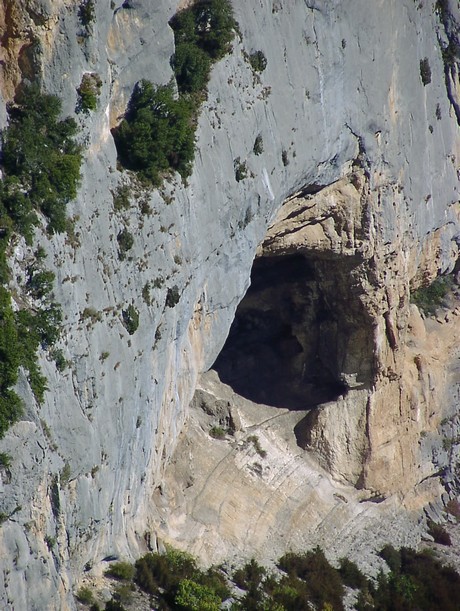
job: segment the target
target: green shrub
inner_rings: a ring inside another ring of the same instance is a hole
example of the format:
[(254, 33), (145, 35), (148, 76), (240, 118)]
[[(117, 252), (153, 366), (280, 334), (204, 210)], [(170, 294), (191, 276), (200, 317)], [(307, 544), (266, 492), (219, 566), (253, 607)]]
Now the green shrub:
[(344, 584), (349, 587), (355, 589), (360, 589), (365, 587), (367, 583), (367, 579), (355, 563), (346, 558), (341, 558), (339, 562), (339, 572)]
[(256, 435), (250, 435), (252, 436), (248, 436), (247, 441), (253, 444), (253, 446), (256, 451), (262, 458), (266, 457), (266, 451), (262, 449), (259, 439)]
[(425, 59), (420, 60), (420, 73), (422, 82), (424, 86), (425, 86), (430, 83), (431, 83), (431, 70), (428, 58), (423, 58)]
[(71, 470), (70, 465), (67, 461), (60, 473), (60, 482), (61, 486), (65, 486), (70, 480), (71, 474)]
[(1, 209), (10, 217), (16, 230), (30, 240), (34, 226), (37, 222), (35, 210), (39, 210), (48, 217), (50, 231), (66, 231), (65, 205), (76, 196), (80, 177), (81, 149), (76, 143), (77, 124), (71, 117), (60, 121), (61, 104), (58, 97), (41, 93), (37, 85), (23, 86), (16, 96), (15, 103), (8, 107), (9, 123), (2, 136), (3, 144), (3, 155), (2, 164), (5, 177), (0, 190)]
[(18, 377), (18, 368), (22, 361), (22, 356), (21, 345), (16, 324), (15, 315), (12, 309), (10, 296), (8, 292), (4, 287), (0, 286), (0, 438), (3, 437), (7, 429), (19, 419), (22, 413), (22, 403), (18, 396), (11, 387), (16, 384)]
[(127, 611), (125, 607), (121, 604), (121, 602), (113, 598), (105, 603), (104, 611)]
[(48, 270), (32, 270), (27, 281), (27, 288), (30, 294), (36, 299), (40, 299), (49, 294), (52, 290), (55, 278), (55, 274)]
[(209, 76), (211, 61), (207, 53), (197, 46), (189, 42), (185, 42), (177, 45), (172, 61), (172, 65), (175, 75), (178, 87), (181, 93), (189, 93), (198, 92), (205, 89)]
[(123, 324), (130, 335), (133, 335), (139, 326), (139, 313), (134, 306), (130, 304), (127, 309), (122, 311), (122, 320)]
[(209, 435), (214, 438), (217, 439), (222, 439), (224, 438), (226, 433), (225, 431), (222, 427), (218, 426), (213, 426), (209, 431)]
[(187, 9), (179, 12), (171, 19), (170, 24), (174, 31), (176, 46), (181, 43), (192, 43), (204, 51), (214, 61), (221, 58), (230, 51), (230, 44), (233, 38), (236, 25), (229, 0), (200, 0)]
[(178, 288), (176, 284), (172, 287), (168, 288), (166, 299), (165, 303), (167, 307), (173, 308), (179, 302), (180, 298), (180, 293)]
[(119, 247), (119, 259), (123, 261), (126, 257), (126, 253), (133, 247), (134, 241), (134, 236), (126, 229), (124, 229), (119, 232), (117, 236), (117, 240)]
[(447, 546), (451, 546), (452, 544), (451, 538), (449, 533), (445, 529), (442, 525), (436, 523), (430, 520), (428, 522), (428, 530), (429, 534), (433, 537), (436, 543)]
[(190, 175), (194, 156), (195, 134), (199, 105), (205, 96), (205, 89), (212, 63), (229, 51), (236, 24), (233, 18), (231, 6), (228, 0), (199, 0), (190, 7), (177, 13), (170, 21), (175, 37), (175, 52), (171, 60), (180, 96), (176, 99), (173, 84), (157, 86), (145, 80), (137, 84), (131, 97), (125, 117), (113, 132), (119, 161), (123, 167), (138, 172), (142, 179), (155, 186), (159, 186), (163, 178), (172, 171), (176, 171), (185, 179)]
[(90, 588), (85, 586), (82, 586), (77, 592), (75, 596), (76, 596), (77, 600), (83, 604), (88, 605), (92, 604), (94, 601), (94, 596)]
[(263, 153), (263, 140), (261, 135), (259, 134), (256, 138), (254, 143), (253, 150), (253, 151), (255, 155), (259, 155)]
[(327, 604), (331, 604), (334, 610), (341, 611), (344, 609), (343, 605), (344, 587), (338, 570), (332, 567), (327, 560), (322, 550), (318, 547), (313, 550), (303, 554), (288, 553), (279, 559), (278, 566), (283, 570), (291, 577), (296, 577), (305, 581), (308, 587), (309, 593), (309, 599), (317, 608), (321, 608)]
[(135, 581), (146, 592), (152, 594), (157, 594), (160, 588), (166, 590), (170, 590), (178, 586), (179, 582), (183, 579), (193, 579), (198, 571), (195, 560), (189, 554), (175, 550), (169, 549), (165, 555), (154, 553), (148, 554), (136, 561), (135, 566), (136, 572)]
[(458, 610), (458, 600), (460, 600), (460, 576), (452, 568), (443, 566), (429, 551), (417, 552), (408, 548), (402, 548), (398, 551), (387, 545), (380, 554), (388, 561), (385, 556), (390, 558), (390, 568), (394, 567), (388, 575), (380, 574), (375, 587), (369, 586), (358, 599), (356, 606), (357, 611), (366, 611), (374, 608), (383, 611), (392, 611), (396, 609), (406, 610), (418, 609), (425, 611), (439, 610), (448, 611)]
[(249, 61), (252, 68), (255, 72), (263, 72), (267, 65), (267, 60), (265, 54), (259, 50), (249, 55)]
[(186, 611), (219, 611), (221, 607), (221, 599), (214, 593), (212, 589), (188, 579), (185, 579), (179, 582), (177, 593), (175, 597), (175, 603), (178, 609)]
[(251, 559), (251, 560), (235, 572), (233, 576), (233, 580), (239, 588), (246, 590), (253, 588), (257, 588), (262, 582), (266, 574), (266, 569), (255, 561), (255, 559)]
[(102, 86), (102, 81), (98, 74), (94, 73), (85, 73), (82, 78), (80, 85), (77, 90), (78, 95), (77, 112), (85, 112), (94, 111), (97, 107), (98, 100), (100, 95), (100, 91)]
[(247, 166), (246, 162), (242, 161), (241, 161), (240, 157), (238, 157), (234, 160), (234, 164), (235, 178), (237, 182), (239, 182), (243, 180), (247, 177)]
[(0, 452), (0, 468), (10, 469), (12, 462), (11, 456), (8, 454), (4, 452)]
[(54, 349), (50, 351), (50, 356), (54, 361), (57, 369), (61, 372), (65, 370), (68, 364), (67, 361), (64, 356), (62, 349)]
[(105, 571), (105, 575), (120, 580), (131, 581), (134, 577), (135, 573), (135, 569), (133, 565), (128, 562), (121, 561), (111, 564), (110, 567)]
[(175, 99), (172, 85), (155, 87), (150, 81), (142, 80), (134, 89), (125, 118), (113, 132), (119, 159), (124, 167), (138, 172), (144, 180), (158, 186), (164, 173), (175, 169), (185, 178), (190, 174), (192, 161), (194, 156), (194, 136), (195, 128), (193, 120), (196, 108), (188, 99), (181, 98)]
[(130, 205), (130, 189), (128, 185), (119, 185), (114, 193), (112, 193), (114, 208), (117, 211), (129, 209)]
[(453, 284), (453, 279), (452, 275), (438, 276), (432, 283), (426, 286), (423, 286), (411, 293), (411, 301), (417, 305), (426, 315), (431, 315), (435, 314), (437, 308), (441, 306), (445, 297), (451, 289)]
[(82, 25), (86, 27), (92, 24), (95, 20), (95, 0), (83, 0), (80, 5), (78, 13)]

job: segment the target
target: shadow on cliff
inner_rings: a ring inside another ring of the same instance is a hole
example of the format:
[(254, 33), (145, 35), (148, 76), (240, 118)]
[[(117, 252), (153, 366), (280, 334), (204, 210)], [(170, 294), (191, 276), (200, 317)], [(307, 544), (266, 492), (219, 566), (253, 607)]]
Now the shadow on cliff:
[(302, 254), (279, 257), (263, 257), (254, 262), (250, 287), (238, 308), (225, 345), (213, 366), (222, 381), (232, 387), (236, 393), (254, 402), (294, 410), (310, 409), (321, 403), (334, 400), (347, 390), (337, 373), (337, 357), (336, 338), (330, 329), (337, 329), (338, 323), (334, 314), (329, 308), (313, 266)]

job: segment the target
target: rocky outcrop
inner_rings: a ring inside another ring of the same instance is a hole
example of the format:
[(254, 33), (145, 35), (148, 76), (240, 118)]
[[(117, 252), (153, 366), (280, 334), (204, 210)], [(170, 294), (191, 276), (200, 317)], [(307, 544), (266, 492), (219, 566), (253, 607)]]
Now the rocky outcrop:
[[(431, 454), (448, 463), (435, 432), (443, 417), (441, 392), (434, 384), (430, 369), (436, 353), (424, 354), (433, 341), (409, 302), (410, 289), (456, 265), (458, 229), (458, 125), (446, 84), (442, 50), (446, 27), (433, 2), (392, 1), (373, 7), (363, 0), (347, 3), (270, 0), (232, 2), (239, 28), (232, 53), (214, 67), (198, 123), (196, 164), (186, 185), (176, 176), (155, 191), (146, 190), (118, 168), (110, 129), (119, 121), (135, 83), (144, 77), (158, 84), (170, 81), (174, 38), (168, 22), (180, 4), (171, 0), (95, 3), (94, 21), (83, 25), (78, 4), (70, 0), (15, 2), (4, 0), (0, 121), (7, 123), (6, 105), (21, 79), (38, 76), (45, 90), (62, 97), (64, 114), (74, 114), (83, 74), (98, 74), (102, 86), (97, 111), (77, 116), (86, 153), (79, 195), (69, 211), (75, 222), (74, 236), (49, 236), (39, 227), (34, 241), (47, 249), (47, 264), (56, 272), (55, 296), (65, 311), (61, 348), (69, 366), (61, 373), (43, 351), (40, 361), (50, 389), (42, 406), (36, 403), (23, 375), (19, 389), (27, 407), (23, 418), (0, 443), (0, 450), (14, 457), (8, 474), (2, 476), (2, 511), (9, 516), (0, 529), (0, 550), (4, 579), (0, 581), (2, 609), (73, 608), (72, 588), (85, 567), (100, 573), (108, 556), (131, 558), (175, 532), (185, 513), (174, 513), (174, 495), (165, 490), (165, 472), (185, 423), (199, 374), (209, 369), (220, 353), (238, 305), (247, 289), (254, 257), (302, 257), (308, 262), (312, 304), (326, 303), (329, 318), (322, 321), (317, 346), (309, 351), (303, 324), (291, 320), (287, 353), (298, 368), (318, 357), (329, 366), (328, 379), (340, 384), (337, 400), (316, 406), (308, 424), (297, 428), (301, 446), (314, 449), (309, 455), (290, 438), (296, 474), (289, 480), (290, 465), (282, 466), (280, 440), (272, 441), (283, 495), (274, 498), (265, 463), (256, 458), (253, 445), (234, 452), (233, 465), (242, 460), (260, 499), (274, 499), (256, 526), (285, 522), (300, 532), (308, 521), (324, 523), (323, 512), (333, 508), (339, 525), (359, 524), (358, 484), (373, 494), (405, 493), (409, 509), (417, 509), (440, 493)], [(238, 482), (239, 471), (227, 466), (235, 493), (225, 519), (236, 550), (242, 540), (241, 515), (252, 510), (248, 489)], [(12, 250), (12, 278), (22, 276), (29, 248), (19, 239)], [(129, 255), (120, 261), (116, 236), (125, 228), (135, 237)], [(131, 304), (139, 311), (139, 329), (131, 336), (123, 324), (123, 313)], [(121, 183), (129, 186), (130, 208), (116, 211), (112, 197)], [(268, 60), (265, 70), (255, 74), (246, 58), (260, 49)], [(262, 536), (249, 539), (241, 554), (270, 551)], [(196, 530), (197, 540), (218, 527), (218, 518), (210, 512), (207, 525)], [(268, 293), (279, 317), (289, 312), (272, 291)], [(304, 288), (292, 284), (288, 290), (304, 308)], [(293, 430), (306, 414), (283, 411)], [(347, 503), (334, 496), (338, 486), (346, 486)], [(296, 498), (285, 515), (280, 500)], [(215, 552), (192, 545), (206, 560)], [(440, 353), (449, 362), (450, 342)], [(458, 9), (449, 4), (449, 14), (456, 20)]]

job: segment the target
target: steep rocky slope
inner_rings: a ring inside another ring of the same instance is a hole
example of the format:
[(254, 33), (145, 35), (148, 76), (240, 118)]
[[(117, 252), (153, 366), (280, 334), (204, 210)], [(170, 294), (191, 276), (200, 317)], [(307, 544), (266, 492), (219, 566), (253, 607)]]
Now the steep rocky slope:
[[(306, 290), (298, 281), (286, 287), (288, 305), (273, 291), (254, 297), (248, 308), (260, 312), (269, 301), (273, 315), (289, 326), (286, 376), (317, 359), (330, 370), (321, 383), (335, 383), (336, 396), (305, 414), (282, 408), (275, 421), (287, 419), (295, 477), (290, 480), (280, 457), (285, 448), (276, 440), (251, 484), (264, 487), (270, 462), (301, 514), (284, 518), (278, 513), (284, 505), (268, 485), (259, 493), (269, 504), (263, 517), (265, 528), (281, 523), (280, 535), (291, 523), (306, 531), (304, 515), (324, 525), (323, 546), (333, 547), (324, 514), (334, 506), (334, 525), (354, 532), (380, 518), (376, 509), (361, 510), (358, 501), (373, 495), (387, 496), (388, 513), (399, 516), (404, 506), (409, 524), (444, 491), (437, 473), (455, 463), (455, 444), (443, 449), (439, 426), (448, 428), (455, 443), (458, 399), (457, 346), (458, 318), (423, 322), (410, 300), (410, 291), (455, 267), (458, 250), (458, 8), (454, 2), (389, 1), (371, 6), (362, 0), (345, 3), (310, 0), (233, 0), (239, 30), (230, 53), (214, 67), (198, 124), (194, 169), (185, 185), (177, 175), (155, 191), (139, 188), (129, 174), (118, 169), (111, 129), (119, 122), (136, 82), (145, 77), (158, 85), (170, 81), (174, 38), (168, 22), (183, 2), (139, 0), (96, 2), (94, 20), (83, 26), (80, 3), (70, 0), (3, 0), (0, 4), (2, 54), (0, 122), (7, 125), (6, 107), (20, 81), (37, 77), (45, 90), (62, 98), (64, 115), (74, 114), (83, 74), (97, 74), (103, 83), (96, 111), (76, 115), (85, 149), (79, 195), (69, 208), (76, 224), (73, 238), (36, 231), (35, 244), (46, 248), (48, 266), (57, 274), (54, 292), (64, 311), (63, 334), (59, 346), (70, 365), (61, 373), (43, 351), (39, 360), (50, 385), (43, 404), (37, 405), (23, 372), (18, 389), (27, 407), (23, 417), (0, 442), (0, 449), (14, 458), (2, 475), (1, 511), (9, 516), (0, 529), (2, 609), (74, 608), (72, 589), (85, 568), (101, 571), (103, 558), (116, 555), (131, 558), (163, 539), (182, 539), (172, 500), (165, 489), (165, 481), (181, 487), (184, 470), (164, 475), (186, 422), (199, 375), (212, 367), (224, 344), (237, 306), (247, 289), (256, 252), (269, 269), (277, 258), (301, 257), (311, 271)], [(253, 487), (240, 485), (225, 530), (218, 533), (232, 554), (239, 548)], [(198, 517), (209, 531), (208, 550), (201, 549), (202, 528), (188, 544), (209, 561), (217, 556), (211, 545), (220, 520)], [(12, 278), (20, 278), (32, 250), (19, 238), (11, 247)], [(276, 553), (261, 534), (240, 551), (268, 557)], [(130, 336), (121, 316), (131, 303), (139, 310), (140, 328)], [(121, 184), (129, 185), (130, 209), (115, 210), (113, 194)], [(135, 238), (128, 256), (120, 260), (117, 236), (126, 227)], [(267, 57), (266, 69), (255, 74), (247, 55), (259, 50)], [(289, 380), (298, 398), (312, 380)], [(257, 413), (250, 422), (264, 443), (264, 426)], [(238, 480), (231, 464), (219, 477)], [(305, 325), (317, 334), (312, 349)], [(406, 530), (399, 540), (417, 542)], [(259, 135), (264, 151), (253, 152)], [(295, 305), (298, 318), (288, 317)]]

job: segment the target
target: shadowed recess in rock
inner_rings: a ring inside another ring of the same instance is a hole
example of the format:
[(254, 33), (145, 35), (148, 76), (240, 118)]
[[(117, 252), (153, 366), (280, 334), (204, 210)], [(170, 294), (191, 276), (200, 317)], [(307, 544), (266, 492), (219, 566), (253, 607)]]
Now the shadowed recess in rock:
[(333, 400), (346, 391), (346, 387), (337, 374), (336, 338), (325, 339), (322, 330), (338, 327), (334, 312), (329, 308), (313, 265), (302, 254), (279, 257), (261, 257), (254, 262), (250, 287), (238, 308), (225, 345), (214, 365), (222, 381), (230, 386), (239, 394), (255, 402), (290, 409), (307, 409), (327, 401)]

